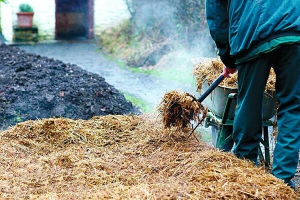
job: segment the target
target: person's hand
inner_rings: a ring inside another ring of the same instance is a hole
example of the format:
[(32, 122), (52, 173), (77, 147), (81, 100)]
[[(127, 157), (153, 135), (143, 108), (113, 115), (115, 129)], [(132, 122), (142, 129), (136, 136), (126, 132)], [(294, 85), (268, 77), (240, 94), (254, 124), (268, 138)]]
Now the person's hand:
[(237, 68), (229, 68), (224, 65), (223, 70), (223, 71), (222, 75), (228, 78), (230, 78), (230, 74), (232, 74), (236, 72), (237, 70)]

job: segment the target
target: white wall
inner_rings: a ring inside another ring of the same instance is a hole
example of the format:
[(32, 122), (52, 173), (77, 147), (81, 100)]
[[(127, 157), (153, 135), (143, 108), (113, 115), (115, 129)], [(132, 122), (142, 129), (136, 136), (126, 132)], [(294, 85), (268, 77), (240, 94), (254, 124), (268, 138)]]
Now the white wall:
[(13, 37), (13, 33), (12, 16), (13, 16), (11, 7), (7, 4), (1, 3), (1, 12), (0, 10), (1, 16), (1, 22), (2, 33), (5, 39), (9, 41), (12, 41)]
[[(33, 22), (38, 28), (40, 33), (39, 35), (41, 40), (42, 39), (54, 39), (55, 35), (55, 9), (56, 5), (54, 0), (41, 1), (37, 0), (29, 0), (25, 0), (30, 3), (35, 11)], [(17, 20), (16, 17), (15, 20)]]
[[(33, 24), (37, 26), (39, 30), (39, 40), (53, 40), (55, 37), (55, 0), (45, 0), (41, 1), (37, 0), (7, 0), (5, 5), (2, 2), (1, 11), (1, 16), (2, 31), (4, 36), (7, 41), (12, 41), (13, 33), (13, 25), (17, 25), (17, 14), (16, 14), (19, 10), (19, 5), (22, 3), (27, 3), (31, 5), (34, 9), (34, 13)], [(125, 0), (94, 0), (94, 34), (97, 35), (101, 31), (107, 28), (112, 27), (117, 25), (125, 19), (128, 19), (130, 16), (126, 6)]]
[(113, 27), (117, 25), (126, 19), (130, 19), (130, 14), (127, 8), (125, 0), (94, 0), (94, 30), (95, 34), (97, 34), (103, 30), (109, 28), (109, 27)]

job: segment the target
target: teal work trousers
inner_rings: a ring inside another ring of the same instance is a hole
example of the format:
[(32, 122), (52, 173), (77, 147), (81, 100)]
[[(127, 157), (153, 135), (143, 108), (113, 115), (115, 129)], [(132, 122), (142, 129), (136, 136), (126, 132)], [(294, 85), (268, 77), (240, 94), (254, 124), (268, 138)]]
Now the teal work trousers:
[(272, 174), (278, 178), (285, 180), (289, 180), (294, 177), (299, 160), (300, 134), (300, 44), (286, 44), (273, 51), (262, 55), (258, 58), (248, 62), (244, 63), (238, 65), (238, 103), (234, 120), (233, 133), (233, 139), (235, 143), (233, 152), (237, 157), (248, 159), (256, 163), (258, 155), (258, 145), (262, 139), (263, 105), (262, 101), (266, 84), (271, 66), (274, 68), (276, 75), (276, 97), (279, 104), (277, 115), (278, 135), (274, 153)]

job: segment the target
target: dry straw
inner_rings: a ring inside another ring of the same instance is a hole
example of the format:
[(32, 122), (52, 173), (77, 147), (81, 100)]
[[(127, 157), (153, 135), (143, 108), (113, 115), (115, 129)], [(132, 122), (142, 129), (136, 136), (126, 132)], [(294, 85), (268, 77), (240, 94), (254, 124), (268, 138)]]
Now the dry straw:
[(142, 199), (278, 199), (297, 199), (295, 193), (281, 181), (266, 172), (261, 168), (257, 168), (247, 161), (241, 160), (229, 153), (220, 152), (193, 138), (188, 138), (182, 131), (171, 129), (164, 129), (162, 123), (154, 117), (149, 115), (135, 116), (121, 116), (116, 115), (93, 118), (89, 120), (74, 120), (61, 118), (55, 119), (54, 118), (23, 122), (5, 131), (0, 131), (0, 168), (1, 172), (0, 179), (1, 197), (8, 199)]
[[(158, 105), (158, 110), (161, 114), (163, 119), (163, 123), (166, 128), (172, 126), (177, 127), (183, 129), (191, 125), (191, 121), (197, 121), (198, 123), (202, 122), (206, 114), (206, 110), (204, 108), (197, 100), (194, 96), (186, 92), (182, 93), (178, 91), (171, 91), (167, 93), (166, 93), (163, 98), (159, 106)], [(201, 120), (200, 116), (202, 116)]]
[[(194, 67), (193, 73), (196, 78), (197, 88), (199, 90), (201, 90), (203, 82), (208, 82), (208, 84), (210, 84), (215, 80), (216, 80), (221, 73), (222, 73), (224, 64), (223, 64), (221, 60), (216, 58), (204, 58), (202, 59), (196, 59), (192, 60)], [(232, 74), (230, 78), (227, 78), (223, 80), (219, 85), (228, 88), (237, 88), (237, 84), (238, 72)], [(272, 67), (269, 74), (268, 82), (267, 80), (266, 90), (269, 90), (274, 91), (275, 89), (276, 76), (274, 71)]]

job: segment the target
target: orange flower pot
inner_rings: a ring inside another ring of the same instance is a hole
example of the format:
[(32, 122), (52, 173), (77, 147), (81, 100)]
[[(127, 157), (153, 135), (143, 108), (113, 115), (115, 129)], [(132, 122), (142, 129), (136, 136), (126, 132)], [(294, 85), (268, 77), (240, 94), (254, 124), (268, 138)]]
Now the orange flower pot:
[(24, 28), (28, 27), (32, 27), (33, 23), (33, 18), (34, 12), (19, 12), (17, 13), (18, 19), (18, 26), (20, 27), (24, 27)]

